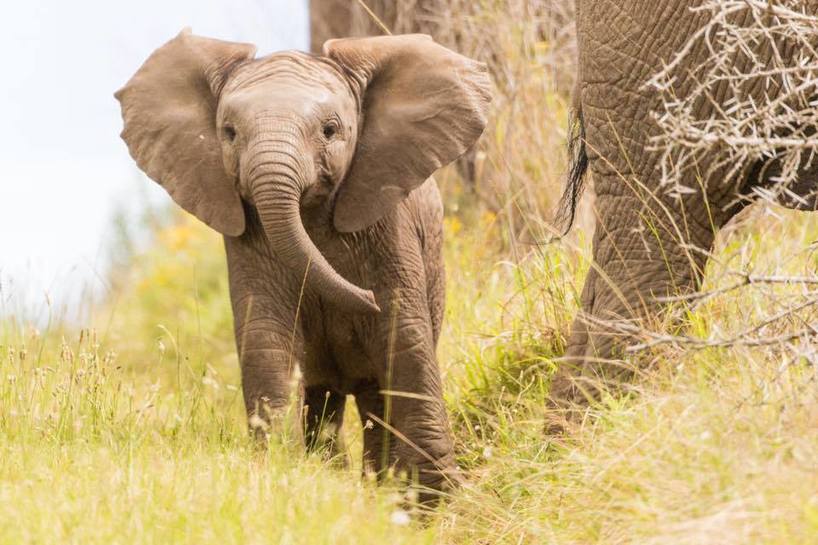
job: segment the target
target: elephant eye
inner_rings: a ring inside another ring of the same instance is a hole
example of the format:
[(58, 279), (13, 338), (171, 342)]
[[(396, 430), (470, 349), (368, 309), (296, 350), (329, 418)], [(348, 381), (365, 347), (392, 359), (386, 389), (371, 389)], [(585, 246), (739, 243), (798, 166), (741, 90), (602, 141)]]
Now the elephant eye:
[(235, 140), (236, 136), (236, 131), (234, 127), (230, 125), (225, 125), (223, 128), (223, 133), (225, 137), (228, 141), (232, 142)]
[(323, 134), (325, 138), (329, 140), (335, 136), (339, 128), (336, 121), (330, 121), (325, 124), (323, 128)]

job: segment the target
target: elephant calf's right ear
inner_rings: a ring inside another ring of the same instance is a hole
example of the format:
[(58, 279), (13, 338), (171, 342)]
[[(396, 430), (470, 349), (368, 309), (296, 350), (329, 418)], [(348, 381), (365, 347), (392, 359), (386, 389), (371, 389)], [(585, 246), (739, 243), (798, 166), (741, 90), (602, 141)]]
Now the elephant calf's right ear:
[(150, 177), (162, 186), (180, 206), (217, 231), (230, 236), (238, 236), (245, 230), (245, 217), (239, 194), (234, 182), (226, 173), (216, 129), (216, 113), (219, 94), (231, 70), (244, 61), (253, 58), (256, 48), (249, 44), (228, 42), (195, 36), (186, 28), (176, 37), (155, 51), (125, 86), (114, 94), (121, 104), (124, 127), (121, 135), (138, 166)]
[(346, 177), (339, 187), (334, 210), (334, 225), (339, 232), (354, 232), (372, 225), (395, 207), (439, 168), (453, 162), (475, 143), (485, 129), (491, 96), (491, 84), (486, 65), (458, 54), (436, 43), (427, 35), (398, 35), (332, 40), (324, 45), (325, 54), (343, 67), (363, 88), (362, 115), (363, 123), (355, 154)]

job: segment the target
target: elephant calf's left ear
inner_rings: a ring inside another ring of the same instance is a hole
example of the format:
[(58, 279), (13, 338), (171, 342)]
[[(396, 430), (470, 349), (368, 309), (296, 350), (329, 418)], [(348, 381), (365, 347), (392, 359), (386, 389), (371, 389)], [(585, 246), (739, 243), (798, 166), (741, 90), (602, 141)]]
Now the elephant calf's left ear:
[(334, 214), (334, 226), (341, 232), (357, 231), (371, 225), (392, 209), (439, 168), (452, 162), (468, 150), (481, 135), (486, 125), (488, 107), (491, 100), (490, 83), (485, 64), (474, 61), (441, 46), (425, 35), (403, 35), (328, 41), (324, 46), (324, 54), (343, 66), (361, 86), (363, 127), (349, 172), (339, 188)]

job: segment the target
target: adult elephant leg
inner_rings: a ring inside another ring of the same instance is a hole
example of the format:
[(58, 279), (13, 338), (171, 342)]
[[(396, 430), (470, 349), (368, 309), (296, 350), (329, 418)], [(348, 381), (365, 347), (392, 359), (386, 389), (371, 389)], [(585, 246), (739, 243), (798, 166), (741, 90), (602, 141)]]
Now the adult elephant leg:
[(309, 2), (310, 36), (311, 40), (310, 49), (312, 53), (319, 54), (324, 43), (327, 39), (345, 37), (349, 31), (351, 17), (350, 4), (336, 0), (312, 0)]
[[(565, 359), (552, 390), (554, 399), (597, 397), (599, 386), (620, 381), (629, 370), (620, 364), (624, 346), (666, 308), (659, 298), (697, 290), (707, 256), (716, 232), (736, 211), (727, 204), (735, 198), (736, 184), (726, 178), (729, 169), (714, 172), (718, 157), (702, 158), (695, 163), (676, 165), (683, 170), (682, 179), (661, 179), (663, 156), (656, 146), (663, 136), (655, 118), (665, 110), (664, 95), (648, 84), (659, 68), (673, 60), (691, 36), (708, 23), (708, 12), (690, 9), (690, 2), (620, 0), (615, 2), (577, 0), (578, 78), (576, 101), (584, 128), (582, 143), (594, 181), (597, 219), (593, 252), (593, 264), (583, 291), (580, 312), (573, 327)], [(677, 96), (687, 96), (700, 83), (694, 78), (676, 78), (672, 91)], [(705, 120), (720, 97), (713, 97), (699, 105), (694, 117)], [(693, 64), (704, 60), (710, 53), (705, 43), (691, 50)], [(668, 194), (670, 189), (683, 196), (678, 200)]]
[(789, 188), (789, 191), (780, 194), (777, 199), (777, 203), (794, 210), (809, 212), (813, 212), (818, 210), (818, 172), (814, 169), (800, 178)]
[(601, 389), (622, 383), (633, 371), (632, 363), (623, 361), (624, 349), (642, 328), (651, 328), (651, 322), (668, 306), (662, 299), (692, 292), (699, 288), (707, 255), (714, 240), (714, 228), (706, 213), (707, 208), (699, 195), (689, 195), (682, 201), (639, 190), (619, 177), (597, 181), (597, 225), (593, 242), (593, 262), (582, 292), (581, 309), (574, 322), (565, 357), (552, 386), (552, 397), (556, 400), (573, 402), (578, 400), (598, 398)]

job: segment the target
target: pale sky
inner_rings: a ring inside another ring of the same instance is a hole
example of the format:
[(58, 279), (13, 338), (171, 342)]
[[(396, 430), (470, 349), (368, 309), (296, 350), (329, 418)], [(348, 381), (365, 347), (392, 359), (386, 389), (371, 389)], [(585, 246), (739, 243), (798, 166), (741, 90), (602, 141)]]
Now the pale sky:
[(257, 44), (260, 55), (282, 49), (306, 49), (308, 41), (307, 0), (73, 0), (36, 0), (5, 3), (0, 21), (0, 49), (3, 53), (3, 75), (0, 79), (0, 266), (0, 314), (43, 307), (46, 293), (57, 304), (75, 300), (83, 289), (99, 290), (105, 264), (104, 241), (117, 205), (137, 215), (146, 189), (150, 202), (164, 202), (165, 194), (138, 172), (119, 136), (122, 117), (112, 93), (128, 80), (150, 53), (188, 25), (196, 34)]

